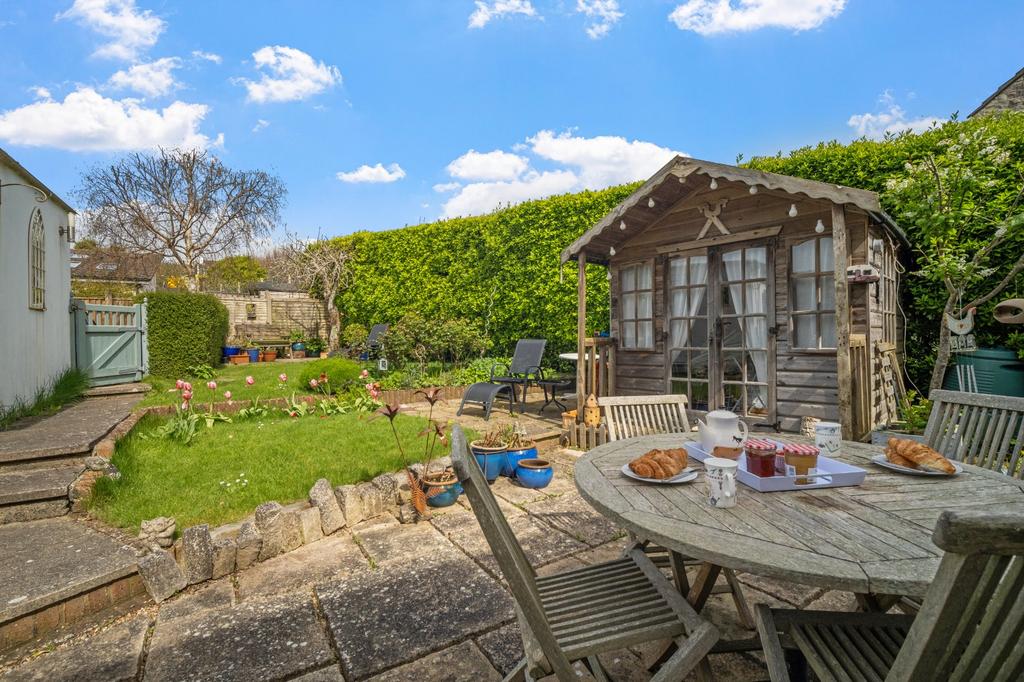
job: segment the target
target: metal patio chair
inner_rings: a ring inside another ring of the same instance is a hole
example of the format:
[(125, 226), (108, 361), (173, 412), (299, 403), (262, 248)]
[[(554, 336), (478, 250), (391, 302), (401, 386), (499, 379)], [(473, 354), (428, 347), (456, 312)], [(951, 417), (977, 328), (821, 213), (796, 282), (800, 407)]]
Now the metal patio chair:
[(520, 546), (474, 458), (469, 455), (465, 435), (458, 425), (452, 431), (452, 462), (487, 541), (514, 597), (526, 656), (505, 680), (531, 680), (553, 673), (563, 682), (578, 680), (571, 663), (581, 660), (597, 680), (608, 680), (597, 655), (648, 641), (671, 638), (678, 647), (652, 678), (653, 682), (679, 680), (699, 665), (707, 671), (706, 656), (720, 636), (714, 625), (702, 618), (642, 551), (636, 549), (619, 559), (538, 578)]
[[(510, 385), (515, 399), (519, 401), (520, 413), (522, 413), (526, 402), (528, 386), (544, 378), (541, 366), (546, 345), (546, 339), (520, 339), (517, 343), (512, 359), (509, 364), (497, 363), (492, 366), (490, 373), (490, 382)], [(522, 391), (521, 402), (518, 393), (520, 387)]]
[(944, 511), (931, 538), (945, 553), (917, 617), (906, 615), (772, 609), (758, 604), (756, 618), (771, 682), (804, 678), (808, 665), (819, 680), (910, 682), (992, 682), (1024, 679), (1024, 646), (1019, 645), (1024, 634), (1024, 514)]

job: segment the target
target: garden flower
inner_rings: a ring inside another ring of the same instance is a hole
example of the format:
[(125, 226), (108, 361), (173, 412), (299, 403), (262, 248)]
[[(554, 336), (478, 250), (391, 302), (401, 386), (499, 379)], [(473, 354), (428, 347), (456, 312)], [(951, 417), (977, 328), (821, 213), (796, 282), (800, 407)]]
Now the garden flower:
[(189, 408), (189, 401), (186, 400), (182, 402), (181, 407), (182, 411), (187, 411)]
[(183, 387), (184, 390), (190, 392), (192, 391), (192, 387), (191, 383), (187, 382), (184, 382)]
[(279, 381), (285, 384), (288, 380), (287, 374), (285, 373), (281, 373), (278, 377)]
[(364, 369), (360, 374), (360, 378), (364, 379), (369, 377), (369, 374), (368, 370)]
[(185, 383), (183, 380), (179, 379), (175, 382), (176, 389), (179, 390), (183, 389)]
[(232, 394), (230, 390), (224, 392), (224, 396), (226, 400), (231, 400), (232, 396)]
[(247, 375), (245, 379), (245, 383), (250, 386), (254, 384), (255, 382), (254, 377), (250, 375)]
[(309, 384), (310, 387), (315, 389), (318, 385), (318, 383), (317, 379), (310, 379)]
[(216, 390), (217, 386), (217, 385), (216, 381), (215, 381), (210, 380), (207, 384), (208, 389), (212, 390)]
[(189, 390), (184, 390), (182, 393), (182, 397), (184, 401), (188, 401), (192, 398), (192, 393), (191, 389), (187, 389)]

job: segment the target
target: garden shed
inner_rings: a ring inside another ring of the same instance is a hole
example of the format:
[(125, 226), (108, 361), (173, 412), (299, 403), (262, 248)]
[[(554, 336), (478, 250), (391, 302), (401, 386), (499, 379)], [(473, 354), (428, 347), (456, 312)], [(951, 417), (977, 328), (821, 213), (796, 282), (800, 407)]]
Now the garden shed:
[[(903, 321), (899, 306), (900, 260), (909, 250), (905, 235), (881, 207), (873, 192), (677, 156), (562, 252), (562, 262), (578, 260), (579, 365), (577, 394), (580, 400), (590, 393), (601, 395), (685, 394), (694, 412), (726, 407), (750, 421), (797, 431), (804, 416), (842, 422), (845, 438), (866, 438), (873, 427), (895, 420), (903, 354)], [(611, 311), (607, 336), (586, 333), (586, 263), (608, 266)]]

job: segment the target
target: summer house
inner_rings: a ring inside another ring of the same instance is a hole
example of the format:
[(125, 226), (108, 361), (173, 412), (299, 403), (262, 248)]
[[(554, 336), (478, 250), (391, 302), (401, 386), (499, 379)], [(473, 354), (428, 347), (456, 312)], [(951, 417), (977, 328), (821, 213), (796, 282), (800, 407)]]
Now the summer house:
[[(804, 416), (842, 422), (845, 438), (865, 438), (874, 427), (896, 418), (894, 383), (899, 381), (904, 326), (899, 304), (900, 258), (909, 250), (904, 233), (881, 208), (877, 193), (678, 156), (562, 252), (562, 262), (578, 260), (578, 400), (590, 395), (687, 394), (690, 410), (730, 409), (750, 421), (797, 431)], [(611, 311), (608, 337), (587, 336), (585, 266), (588, 262), (608, 266)]]

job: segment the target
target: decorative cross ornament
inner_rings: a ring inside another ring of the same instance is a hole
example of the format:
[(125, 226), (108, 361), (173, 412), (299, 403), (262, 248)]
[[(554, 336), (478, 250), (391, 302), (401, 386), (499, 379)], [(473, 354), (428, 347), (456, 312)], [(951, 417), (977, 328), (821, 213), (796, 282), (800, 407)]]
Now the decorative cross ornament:
[(705, 223), (697, 237), (697, 240), (703, 239), (706, 235), (712, 225), (713, 225), (719, 230), (720, 234), (727, 235), (731, 234), (724, 224), (720, 221), (719, 216), (728, 202), (728, 199), (721, 199), (713, 204), (705, 203), (697, 209), (706, 219)]

